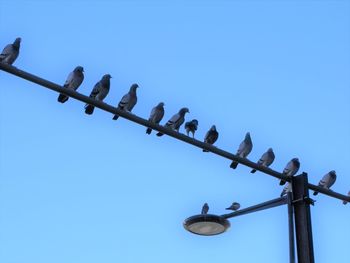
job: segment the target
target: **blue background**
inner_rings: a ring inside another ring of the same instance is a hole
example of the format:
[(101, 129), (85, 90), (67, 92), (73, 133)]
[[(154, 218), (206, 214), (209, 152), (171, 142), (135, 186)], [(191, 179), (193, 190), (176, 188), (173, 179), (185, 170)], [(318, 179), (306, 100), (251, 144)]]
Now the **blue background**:
[[(147, 119), (151, 108), (161, 101), (165, 102), (165, 121), (182, 107), (187, 106), (190, 110), (187, 120), (194, 118), (200, 120), (196, 138), (202, 139), (211, 125), (215, 124), (220, 134), (217, 146), (234, 154), (247, 131), (251, 132), (254, 148), (248, 159), (256, 161), (267, 148), (272, 147), (277, 155), (272, 168), (281, 171), (291, 158), (299, 157), (302, 171), (308, 172), (310, 182), (316, 184), (324, 174), (333, 169), (337, 171), (338, 179), (333, 189), (344, 194), (350, 190), (350, 1), (70, 1), (32, 1), (0, 0), (0, 48), (22, 36), (21, 53), (14, 66), (62, 85), (69, 73), (77, 64), (85, 68), (85, 79), (79, 91), (88, 95), (96, 82), (106, 73), (112, 74), (111, 91), (105, 101), (114, 106), (134, 82), (139, 84), (138, 103), (132, 112)], [(288, 232), (287, 210), (285, 206), (232, 219), (230, 230), (221, 236), (207, 237), (192, 235), (183, 229), (182, 222), (187, 217), (200, 212), (203, 203), (208, 201), (211, 213), (220, 214), (235, 200), (245, 207), (278, 197), (282, 189), (276, 179), (258, 172), (253, 175), (241, 164), (235, 171), (229, 168), (230, 161), (167, 137), (147, 136), (143, 127), (122, 119), (112, 122), (112, 115), (97, 109), (92, 116), (84, 115), (82, 103), (71, 99), (63, 105), (57, 102), (56, 93), (1, 71), (0, 78), (0, 263), (153, 262), (262, 262), (279, 263), (288, 261)], [(350, 205), (345, 206), (338, 200), (320, 194), (312, 211), (315, 257), (317, 263), (349, 262), (349, 227)]]

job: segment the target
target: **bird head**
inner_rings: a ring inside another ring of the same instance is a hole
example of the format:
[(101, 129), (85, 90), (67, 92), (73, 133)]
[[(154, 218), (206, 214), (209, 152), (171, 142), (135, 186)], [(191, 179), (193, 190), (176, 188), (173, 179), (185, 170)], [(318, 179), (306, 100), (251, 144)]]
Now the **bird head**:
[(189, 109), (185, 107), (183, 108), (181, 108), (179, 112), (180, 114), (185, 115), (185, 113), (189, 113)]
[(81, 66), (77, 66), (74, 70), (74, 71), (78, 72), (82, 72), (80, 73), (84, 72), (84, 68)]
[(21, 38), (19, 37), (17, 38), (16, 38), (13, 44), (15, 47), (19, 47), (20, 46)]
[(334, 170), (332, 170), (329, 172), (330, 176), (335, 177), (336, 175), (336, 171)]
[(270, 148), (269, 147), (268, 152), (273, 152), (273, 150), (274, 149)]
[(196, 125), (198, 125), (198, 120), (197, 119), (193, 119), (191, 122)]
[(108, 80), (112, 78), (113, 77), (109, 74), (105, 74), (103, 77), (103, 79), (107, 79)]
[(135, 90), (139, 87), (138, 84), (135, 83), (131, 85), (130, 90), (130, 91), (135, 92), (137, 91)]
[(161, 101), (158, 105), (158, 107), (164, 107), (166, 105), (162, 102)]
[(251, 139), (250, 132), (247, 132), (245, 136), (245, 141), (251, 141)]

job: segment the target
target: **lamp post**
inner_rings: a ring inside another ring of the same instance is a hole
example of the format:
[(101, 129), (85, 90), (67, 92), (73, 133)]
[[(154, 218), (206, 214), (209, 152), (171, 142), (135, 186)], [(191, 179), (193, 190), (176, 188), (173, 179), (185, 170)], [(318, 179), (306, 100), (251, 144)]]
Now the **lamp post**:
[[(203, 214), (192, 216), (186, 219), (183, 224), (185, 229), (192, 233), (205, 236), (217, 235), (225, 232), (230, 226), (228, 219), (239, 216), (283, 205), (288, 205), (288, 218), (289, 240), (289, 263), (295, 263), (294, 232), (295, 228), (298, 257), (298, 263), (314, 263), (313, 244), (312, 238), (310, 206), (313, 202), (308, 195), (308, 190), (307, 186), (308, 182), (306, 173), (302, 174), (292, 178), (292, 192), (287, 192), (287, 195), (279, 198), (274, 199), (237, 211), (227, 214), (219, 215), (207, 214)], [(293, 211), (296, 223), (294, 228)]]

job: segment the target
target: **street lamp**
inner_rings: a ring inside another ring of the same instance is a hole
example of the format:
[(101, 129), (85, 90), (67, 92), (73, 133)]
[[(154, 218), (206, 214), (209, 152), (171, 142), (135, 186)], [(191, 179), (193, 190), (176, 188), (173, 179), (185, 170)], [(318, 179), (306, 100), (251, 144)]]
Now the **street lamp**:
[[(188, 218), (184, 221), (184, 225), (185, 229), (195, 234), (207, 236), (215, 235), (223, 233), (228, 229), (230, 225), (226, 219), (283, 205), (287, 205), (288, 207), (289, 248), (290, 263), (295, 263), (295, 253), (294, 238), (296, 235), (296, 244), (298, 255), (298, 263), (314, 263), (314, 262), (311, 220), (310, 205), (315, 201), (309, 198), (308, 187), (308, 177), (306, 173), (301, 174), (292, 178), (291, 183), (292, 192), (287, 192), (288, 195), (268, 201), (243, 209), (228, 214), (218, 215), (205, 215), (205, 214), (193, 216)], [(295, 220), (295, 227), (294, 224), (294, 218)]]
[(221, 234), (227, 231), (230, 226), (230, 223), (227, 218), (231, 218), (255, 212), (283, 205), (288, 205), (289, 238), (290, 263), (295, 263), (294, 246), (294, 225), (292, 207), (292, 195), (289, 191), (286, 196), (270, 200), (253, 206), (240, 210), (227, 214), (220, 215), (208, 214), (203, 214), (192, 216), (188, 218), (184, 221), (183, 225), (186, 230), (190, 232), (198, 235), (209, 236)]

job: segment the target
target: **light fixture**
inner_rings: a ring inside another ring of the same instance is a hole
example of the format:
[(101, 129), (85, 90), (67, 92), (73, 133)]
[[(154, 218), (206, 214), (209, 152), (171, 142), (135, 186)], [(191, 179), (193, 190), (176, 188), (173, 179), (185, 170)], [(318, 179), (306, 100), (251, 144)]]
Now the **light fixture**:
[(207, 236), (217, 235), (222, 233), (226, 231), (230, 226), (230, 222), (225, 218), (221, 216), (210, 214), (201, 214), (193, 216), (192, 216), (186, 219), (183, 224), (184, 228), (190, 232), (195, 234)]

